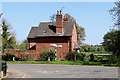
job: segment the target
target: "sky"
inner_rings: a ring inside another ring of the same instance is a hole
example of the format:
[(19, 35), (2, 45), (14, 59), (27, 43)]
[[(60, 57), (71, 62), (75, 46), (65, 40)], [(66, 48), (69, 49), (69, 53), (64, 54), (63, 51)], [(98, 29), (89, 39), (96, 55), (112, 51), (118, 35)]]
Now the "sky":
[(59, 10), (63, 7), (62, 13), (63, 15), (67, 13), (68, 13), (75, 18), (77, 23), (84, 28), (85, 28), (86, 37), (84, 38), (86, 39), (83, 43), (95, 45), (97, 45), (103, 42), (103, 38), (106, 33), (112, 28), (114, 22), (112, 19), (111, 15), (109, 14), (109, 10), (115, 6), (114, 3), (115, 2), (2, 2), (2, 11), (3, 15), (2, 18), (5, 18), (7, 21), (11, 26), (13, 30), (16, 34), (16, 39), (20, 42), (21, 42), (25, 39), (26, 39), (28, 35), (31, 28), (31, 27), (38, 26), (40, 22), (50, 22), (50, 16), (57, 13), (57, 10)]

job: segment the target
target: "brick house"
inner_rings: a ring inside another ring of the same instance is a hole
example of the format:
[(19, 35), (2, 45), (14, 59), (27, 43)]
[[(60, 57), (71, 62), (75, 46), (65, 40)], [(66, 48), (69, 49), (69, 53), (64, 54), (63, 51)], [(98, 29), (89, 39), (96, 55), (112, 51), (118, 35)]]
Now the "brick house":
[[(57, 11), (56, 20), (56, 22), (40, 22), (40, 23), (38, 27), (32, 27), (29, 33), (27, 38), (28, 42), (28, 48), (29, 54), (30, 52), (29, 50), (33, 50), (32, 53), (33, 54), (39, 54), (39, 52), (44, 50), (47, 49), (51, 49), (56, 51), (57, 59), (62, 60), (60, 59), (65, 59), (66, 54), (72, 51), (75, 51), (75, 46), (77, 43), (77, 35), (76, 26), (75, 22), (69, 22), (68, 17), (64, 17), (64, 20), (61, 12), (63, 11)], [(6, 50), (6, 52), (10, 52), (10, 50)], [(14, 54), (16, 51), (17, 50), (14, 50)]]

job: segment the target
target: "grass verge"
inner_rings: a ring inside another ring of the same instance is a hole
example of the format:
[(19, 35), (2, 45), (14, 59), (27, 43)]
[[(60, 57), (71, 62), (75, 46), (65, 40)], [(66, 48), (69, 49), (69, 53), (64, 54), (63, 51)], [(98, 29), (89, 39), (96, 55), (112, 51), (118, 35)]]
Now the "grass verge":
[(100, 62), (95, 62), (81, 61), (62, 61), (56, 60), (58, 61), (7, 61), (8, 64), (56, 64), (69, 65), (86, 65), (99, 66), (119, 66), (116, 64), (111, 64)]

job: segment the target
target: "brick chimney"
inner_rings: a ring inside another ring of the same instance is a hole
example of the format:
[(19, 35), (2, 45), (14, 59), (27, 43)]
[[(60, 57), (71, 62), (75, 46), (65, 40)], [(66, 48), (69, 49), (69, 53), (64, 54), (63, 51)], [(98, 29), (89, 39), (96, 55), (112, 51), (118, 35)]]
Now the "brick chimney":
[(63, 18), (64, 22), (68, 22), (68, 16), (64, 16), (64, 20)]
[(62, 13), (61, 9), (59, 13), (59, 9), (57, 12), (56, 19), (56, 33), (62, 33), (63, 31), (63, 21), (62, 17)]

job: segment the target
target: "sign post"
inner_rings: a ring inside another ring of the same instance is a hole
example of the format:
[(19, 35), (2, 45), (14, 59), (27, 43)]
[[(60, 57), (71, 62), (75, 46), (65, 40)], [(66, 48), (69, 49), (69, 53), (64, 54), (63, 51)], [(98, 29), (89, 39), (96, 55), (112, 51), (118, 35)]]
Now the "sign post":
[(50, 45), (55, 47), (55, 53), (56, 53), (55, 56), (56, 56), (55, 60), (57, 60), (57, 49), (56, 48), (58, 47), (62, 47), (62, 45), (50, 44)]

